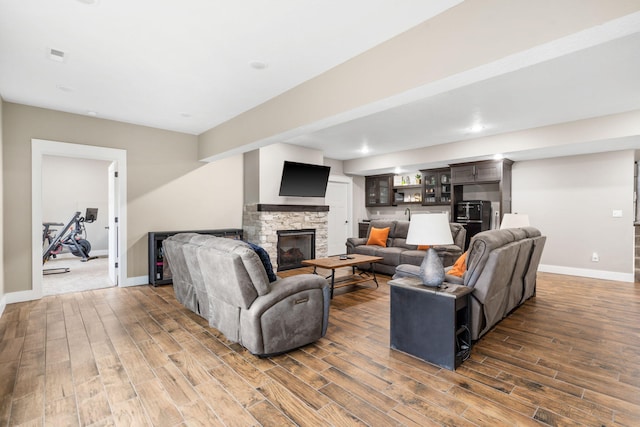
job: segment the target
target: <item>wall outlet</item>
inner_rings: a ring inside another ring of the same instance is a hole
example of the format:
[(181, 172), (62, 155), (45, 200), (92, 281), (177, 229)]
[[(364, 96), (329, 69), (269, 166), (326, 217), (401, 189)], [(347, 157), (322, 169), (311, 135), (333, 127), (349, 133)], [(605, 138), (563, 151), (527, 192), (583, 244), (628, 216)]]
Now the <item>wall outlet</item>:
[(599, 262), (599, 256), (597, 252), (593, 252), (592, 257), (592, 262)]
[(613, 210), (612, 213), (612, 217), (617, 218), (622, 218), (623, 216), (623, 211), (621, 210)]

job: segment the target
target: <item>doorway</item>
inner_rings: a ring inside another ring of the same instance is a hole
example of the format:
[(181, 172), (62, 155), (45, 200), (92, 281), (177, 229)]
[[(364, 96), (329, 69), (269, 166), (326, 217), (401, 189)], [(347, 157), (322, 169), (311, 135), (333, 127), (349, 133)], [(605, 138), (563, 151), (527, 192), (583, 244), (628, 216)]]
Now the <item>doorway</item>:
[[(108, 273), (108, 245), (109, 171), (110, 161), (45, 155), (42, 162), (42, 203), (43, 213), (42, 222), (44, 230), (46, 223), (49, 237), (43, 235), (43, 250), (49, 247), (51, 241), (62, 234), (66, 225), (70, 223), (74, 224), (66, 235), (80, 231), (78, 237), (88, 252), (80, 251), (75, 246), (63, 245), (48, 257), (43, 267), (43, 296), (110, 287), (115, 285)], [(73, 223), (72, 218), (76, 218), (78, 211), (83, 222)], [(95, 209), (96, 215), (86, 215), (87, 209)], [(75, 230), (77, 224), (80, 230)]]
[(346, 253), (346, 240), (353, 235), (352, 207), (352, 179), (348, 177), (334, 176), (330, 176), (325, 197), (325, 203), (329, 205), (328, 226), (328, 256)]
[[(111, 282), (117, 286), (125, 284), (126, 266), (126, 252), (123, 247), (125, 240), (121, 237), (126, 235), (126, 154), (125, 150), (33, 139), (32, 144), (32, 288), (35, 298), (40, 298), (43, 294), (43, 279), (42, 275), (43, 263), (42, 249), (43, 209), (43, 161), (46, 156), (51, 156), (100, 161), (105, 162), (109, 174), (106, 178), (108, 182), (108, 207), (103, 213), (107, 220), (108, 233), (107, 271)], [(93, 261), (89, 261), (81, 264), (88, 265)], [(82, 176), (76, 178), (81, 180)], [(82, 216), (85, 208), (83, 207)]]

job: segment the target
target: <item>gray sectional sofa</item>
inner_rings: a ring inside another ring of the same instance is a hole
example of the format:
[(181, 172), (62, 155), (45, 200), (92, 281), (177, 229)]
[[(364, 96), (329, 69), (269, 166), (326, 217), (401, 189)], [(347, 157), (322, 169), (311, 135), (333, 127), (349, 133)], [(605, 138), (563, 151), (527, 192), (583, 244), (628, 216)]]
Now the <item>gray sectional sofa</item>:
[[(474, 288), (471, 300), (471, 338), (476, 341), (511, 312), (535, 294), (536, 275), (547, 236), (542, 236), (538, 229), (531, 227), (522, 228), (484, 231), (474, 236), (471, 241), (466, 260), (466, 271), (461, 278), (447, 275), (444, 281), (460, 284)], [(399, 265), (393, 278), (417, 276), (420, 268), (412, 265)]]
[(310, 274), (298, 275), (281, 279), (273, 275), (270, 281), (265, 264), (255, 249), (243, 241), (191, 233), (180, 233), (163, 240), (164, 253), (173, 273), (174, 290), (176, 297), (184, 306), (208, 320), (209, 325), (219, 330), (231, 341), (239, 343), (255, 355), (266, 356), (285, 352), (313, 342), (324, 336), (328, 325), (330, 290), (328, 282), (321, 276)]
[[(416, 245), (410, 245), (406, 243), (406, 239), (410, 221), (380, 220), (371, 220), (366, 238), (348, 238), (346, 243), (347, 253), (352, 253), (384, 257), (382, 261), (375, 264), (375, 271), (389, 275), (393, 275), (397, 266), (401, 264), (410, 264), (419, 266), (425, 257), (426, 251), (418, 250)], [(444, 266), (451, 266), (463, 252), (466, 232), (462, 225), (455, 223), (450, 223), (451, 231), (454, 244), (450, 245), (433, 246), (442, 260)], [(379, 228), (390, 228), (386, 247), (371, 245), (366, 244), (372, 227)], [(364, 269), (369, 268), (368, 264), (360, 266)]]

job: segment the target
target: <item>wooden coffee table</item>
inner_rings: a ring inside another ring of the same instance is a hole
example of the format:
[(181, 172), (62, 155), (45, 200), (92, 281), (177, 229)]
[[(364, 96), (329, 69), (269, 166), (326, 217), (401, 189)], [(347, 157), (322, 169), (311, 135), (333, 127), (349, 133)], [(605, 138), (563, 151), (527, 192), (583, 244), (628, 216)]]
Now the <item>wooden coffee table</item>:
[[(346, 286), (373, 280), (377, 289), (378, 285), (375, 273), (374, 264), (384, 259), (381, 257), (356, 254), (348, 254), (348, 259), (340, 259), (340, 256), (336, 256), (307, 260), (303, 260), (302, 264), (315, 267), (313, 273), (317, 275), (317, 268), (329, 269), (332, 273), (326, 278), (331, 280), (331, 298), (333, 298), (334, 288)], [(344, 267), (352, 267), (352, 275), (339, 278), (336, 284), (335, 270)], [(355, 273), (355, 265), (369, 262), (372, 275), (371, 277), (365, 272)]]

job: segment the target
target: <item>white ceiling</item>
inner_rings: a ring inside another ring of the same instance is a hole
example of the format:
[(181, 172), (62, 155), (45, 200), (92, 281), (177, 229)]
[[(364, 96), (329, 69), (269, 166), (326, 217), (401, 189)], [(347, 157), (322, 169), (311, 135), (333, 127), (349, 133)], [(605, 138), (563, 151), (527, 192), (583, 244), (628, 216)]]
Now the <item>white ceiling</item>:
[[(93, 5), (91, 0), (0, 0), (0, 95), (6, 101), (82, 114), (93, 112), (99, 117), (188, 133), (197, 135), (347, 60), (457, 4), (462, 0), (233, 0), (96, 0)], [(50, 61), (48, 53), (51, 48), (65, 52), (65, 62)], [(249, 66), (252, 60), (267, 64), (265, 69), (257, 70)]]
[[(322, 147), (326, 157), (345, 160), (364, 156), (361, 151), (364, 145), (368, 147), (368, 156), (465, 140), (559, 123), (640, 109), (640, 32), (625, 37), (464, 86), (297, 137), (286, 142), (312, 147)], [(483, 129), (475, 132), (470, 128), (479, 124)]]
[[(457, 0), (272, 0), (225, 1), (221, 0), (95, 0), (33, 0), (0, 0), (0, 95), (7, 101), (81, 114), (92, 112), (98, 117), (194, 134), (203, 132), (311, 78), (461, 2)], [(636, 14), (627, 19), (520, 54), (508, 61), (468, 73), (420, 90), (343, 116), (318, 128), (309, 128), (289, 136), (286, 142), (323, 150), (326, 157), (343, 160), (475, 138), (546, 125), (640, 109), (640, 15)], [(564, 149), (562, 155), (602, 150), (602, 144), (590, 143), (573, 151)], [(65, 52), (65, 62), (52, 61), (47, 54), (51, 48)], [(544, 151), (514, 154), (513, 160), (551, 155)], [(640, 141), (627, 139), (604, 144), (623, 144), (625, 148), (640, 148)], [(263, 61), (268, 67), (259, 71), (250, 66), (251, 61)], [(479, 133), (469, 131), (474, 123), (484, 126)], [(362, 145), (368, 146), (368, 154), (361, 151)]]

